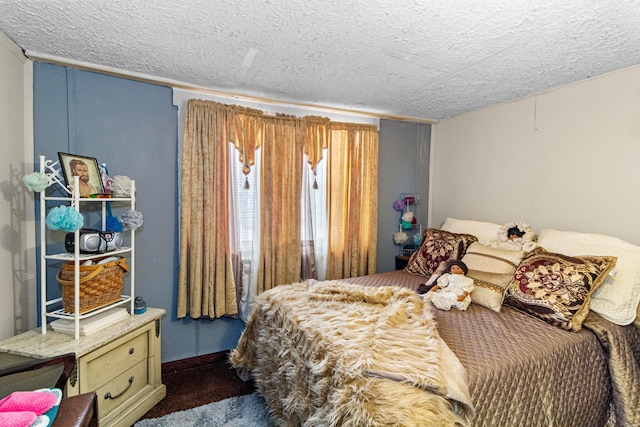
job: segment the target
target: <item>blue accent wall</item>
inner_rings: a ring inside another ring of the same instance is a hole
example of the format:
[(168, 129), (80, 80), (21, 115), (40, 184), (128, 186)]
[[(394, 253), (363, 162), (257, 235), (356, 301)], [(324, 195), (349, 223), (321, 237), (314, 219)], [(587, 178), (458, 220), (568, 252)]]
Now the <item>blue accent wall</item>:
[[(149, 306), (166, 309), (167, 314), (163, 320), (162, 361), (171, 361), (234, 348), (244, 326), (241, 321), (228, 319), (204, 320), (177, 320), (175, 309), (178, 268), (178, 168), (177, 108), (172, 104), (173, 95), (171, 88), (39, 62), (34, 62), (34, 165), (39, 164), (38, 155), (56, 160), (58, 151), (97, 158), (98, 162), (107, 164), (111, 176), (124, 175), (136, 180), (137, 190), (137, 209), (144, 214), (144, 226), (136, 233), (136, 294), (142, 296)], [(48, 287), (58, 288), (55, 279), (56, 268), (51, 267), (48, 276)]]
[[(162, 362), (173, 361), (234, 348), (244, 327), (243, 322), (234, 319), (198, 320), (176, 318), (178, 262), (179, 211), (178, 118), (171, 88), (46, 63), (34, 62), (34, 164), (38, 164), (39, 154), (55, 160), (59, 151), (95, 158), (107, 164), (111, 176), (124, 175), (136, 180), (137, 192), (137, 209), (144, 214), (144, 225), (136, 233), (136, 294), (142, 296), (149, 306), (166, 309), (167, 313), (162, 322)], [(392, 202), (403, 192), (419, 191), (425, 202), (427, 195), (429, 125), (382, 120), (380, 135), (380, 210), (378, 272), (393, 270), (396, 250), (391, 237), (397, 226), (397, 212), (392, 210)], [(48, 266), (48, 287), (58, 288), (55, 276), (59, 268)], [(39, 218), (39, 206), (36, 202), (36, 218)], [(57, 240), (64, 241), (62, 233)]]

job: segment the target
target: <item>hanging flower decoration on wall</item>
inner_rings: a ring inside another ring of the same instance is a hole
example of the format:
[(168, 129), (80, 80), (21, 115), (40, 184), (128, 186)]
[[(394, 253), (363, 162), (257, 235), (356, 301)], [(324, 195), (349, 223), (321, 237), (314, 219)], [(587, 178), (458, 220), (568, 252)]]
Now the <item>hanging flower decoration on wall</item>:
[(131, 197), (131, 179), (126, 176), (121, 176), (119, 175), (112, 178), (111, 187), (110, 187), (113, 194), (117, 197)]
[(64, 188), (66, 188), (60, 178), (58, 166), (59, 165), (58, 161), (54, 162), (49, 160), (45, 162), (44, 169), (39, 172), (34, 172), (24, 176), (22, 179), (25, 184), (30, 191), (40, 192), (44, 190), (54, 183), (58, 183)]
[(406, 212), (401, 216), (402, 221), (410, 223), (412, 223), (414, 219), (414, 213), (410, 211)]
[(45, 174), (37, 172), (32, 173), (24, 176), (22, 179), (25, 184), (30, 191), (40, 192), (44, 190), (49, 187), (50, 183)]
[(401, 220), (400, 221), (402, 225), (402, 229), (411, 229), (416, 222), (416, 219), (413, 212), (409, 211), (407, 211), (401, 216)]
[(398, 245), (402, 245), (407, 242), (408, 238), (408, 237), (407, 233), (403, 232), (400, 231), (393, 234), (394, 243)]
[(143, 215), (140, 211), (130, 210), (120, 216), (119, 218), (122, 224), (122, 230), (135, 230), (143, 225)]
[(417, 233), (413, 235), (412, 239), (415, 246), (417, 248), (421, 245), (422, 241), (422, 235), (421, 233)]
[(403, 211), (405, 207), (405, 201), (401, 199), (399, 200), (394, 201), (393, 206), (393, 208), (397, 211)]
[(110, 202), (106, 202), (106, 220), (105, 222), (106, 230), (119, 232), (123, 232), (123, 226), (120, 220), (113, 215), (111, 209)]
[(83, 227), (84, 223), (84, 218), (74, 207), (62, 205), (52, 208), (46, 216), (46, 224), (49, 229), (54, 230), (58, 230), (68, 232), (73, 232)]

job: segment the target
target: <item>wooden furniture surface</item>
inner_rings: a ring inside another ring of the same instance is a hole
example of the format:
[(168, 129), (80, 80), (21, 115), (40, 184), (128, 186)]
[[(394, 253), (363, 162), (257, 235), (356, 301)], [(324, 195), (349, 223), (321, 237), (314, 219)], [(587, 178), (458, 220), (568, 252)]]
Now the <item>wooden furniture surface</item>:
[(132, 425), (166, 395), (166, 387), (162, 384), (161, 369), (161, 318), (165, 313), (164, 309), (148, 308), (145, 313), (127, 317), (92, 334), (75, 339), (74, 335), (61, 333), (50, 329), (44, 335), (38, 328), (0, 342), (0, 351), (17, 356), (43, 359), (74, 352), (76, 359), (77, 375), (71, 375), (66, 386), (66, 397), (92, 392), (97, 394), (97, 409), (100, 427), (128, 427)]
[(57, 388), (64, 391), (68, 380), (74, 371), (76, 360), (75, 354), (71, 353), (45, 359), (40, 359), (36, 358), (5, 353), (0, 353), (0, 399), (15, 391), (30, 391), (41, 388)]
[(397, 255), (395, 258), (395, 269), (397, 270), (401, 270), (405, 268), (410, 258), (410, 255)]
[[(30, 391), (50, 387), (65, 390), (69, 378), (74, 375), (76, 364), (76, 356), (72, 353), (45, 359), (36, 359), (31, 357), (0, 353), (0, 398), (5, 396), (15, 391)], [(63, 398), (60, 403), (52, 427), (98, 427), (97, 401), (95, 391)]]
[(58, 409), (58, 412), (51, 427), (98, 427), (97, 396), (95, 392), (90, 392), (63, 398)]

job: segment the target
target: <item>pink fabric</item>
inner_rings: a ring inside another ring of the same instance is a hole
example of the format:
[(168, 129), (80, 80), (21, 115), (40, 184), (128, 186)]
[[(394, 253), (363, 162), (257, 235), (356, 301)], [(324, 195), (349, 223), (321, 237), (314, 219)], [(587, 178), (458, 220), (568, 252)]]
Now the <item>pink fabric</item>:
[[(35, 415), (41, 415), (53, 407), (57, 401), (57, 396), (51, 393), (19, 391), (12, 393), (8, 396), (0, 401), (0, 413), (15, 412), (21, 412), (26, 411), (35, 413)], [(0, 423), (3, 427), (4, 424)]]
[(37, 415), (33, 412), (23, 411), (21, 412), (0, 412), (0, 426), (5, 427), (26, 427), (31, 426), (37, 419)]

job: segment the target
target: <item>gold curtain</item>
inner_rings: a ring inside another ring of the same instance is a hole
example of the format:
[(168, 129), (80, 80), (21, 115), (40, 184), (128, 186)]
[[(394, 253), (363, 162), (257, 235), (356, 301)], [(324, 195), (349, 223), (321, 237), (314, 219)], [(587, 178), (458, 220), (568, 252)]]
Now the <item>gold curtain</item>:
[(240, 160), (243, 164), (243, 171), (244, 175), (249, 175), (251, 166), (255, 164), (255, 153), (261, 143), (263, 123), (263, 112), (259, 110), (236, 106), (230, 106), (218, 104), (223, 109), (229, 109), (234, 112), (233, 117), (233, 137), (229, 139), (240, 153)]
[(331, 280), (373, 274), (376, 269), (377, 240), (378, 144), (378, 132), (375, 126), (331, 122), (328, 156), (329, 242), (329, 251), (327, 265), (327, 279)]
[(261, 218), (260, 235), (260, 260), (258, 272), (258, 294), (282, 284), (297, 282), (300, 280), (301, 257), (302, 252), (300, 240), (301, 221), (300, 202), (302, 182), (304, 127), (299, 119), (278, 117), (265, 120), (262, 150), (260, 205)]
[(304, 127), (304, 154), (306, 154), (308, 158), (308, 162), (315, 176), (316, 174), (316, 167), (323, 157), (323, 149), (328, 148), (328, 139), (329, 131), (328, 129), (329, 119), (315, 116), (305, 116), (302, 120)]
[(261, 228), (257, 294), (278, 285), (299, 281), (301, 276), (301, 198), (303, 167), (303, 153), (307, 154), (310, 167), (314, 169), (323, 156), (323, 149), (328, 147), (329, 237), (328, 279), (351, 277), (375, 272), (377, 224), (377, 130), (376, 126), (332, 123), (326, 118), (308, 116), (304, 118), (266, 116), (258, 110), (206, 101), (189, 100), (186, 113), (182, 165), (179, 286), (178, 291), (178, 318), (218, 317), (238, 314), (237, 299), (240, 258), (229, 230), (230, 219), (230, 142), (239, 150), (245, 176), (254, 164), (256, 150), (260, 147), (262, 151), (260, 206)]
[(186, 113), (183, 150), (180, 216), (180, 253), (177, 318), (182, 318), (189, 314), (192, 318), (207, 317), (213, 318), (237, 314), (236, 286), (233, 274), (232, 255), (229, 250), (229, 179), (228, 157), (229, 143), (235, 135), (233, 122), (236, 109), (220, 104), (198, 100), (189, 100)]

